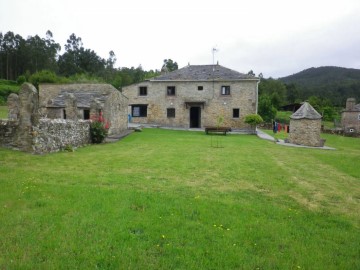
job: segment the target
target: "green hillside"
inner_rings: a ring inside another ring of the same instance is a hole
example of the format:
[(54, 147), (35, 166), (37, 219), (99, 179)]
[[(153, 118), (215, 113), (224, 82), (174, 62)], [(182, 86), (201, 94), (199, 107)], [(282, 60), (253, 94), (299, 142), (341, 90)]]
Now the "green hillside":
[(341, 67), (325, 66), (327, 67), (310, 68), (289, 76), (278, 79), (287, 84), (295, 84), (301, 96), (304, 98), (311, 96), (315, 96), (329, 99), (333, 105), (341, 107), (345, 105), (345, 102), (348, 97), (353, 97), (360, 101), (360, 69), (343, 68)]

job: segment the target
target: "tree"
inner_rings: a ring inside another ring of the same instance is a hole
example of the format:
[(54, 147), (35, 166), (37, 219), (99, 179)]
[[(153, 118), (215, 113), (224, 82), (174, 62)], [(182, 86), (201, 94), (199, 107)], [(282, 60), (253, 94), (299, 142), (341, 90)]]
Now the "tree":
[(258, 106), (258, 112), (265, 122), (270, 122), (275, 118), (277, 111), (275, 107), (273, 105), (271, 101), (271, 98), (267, 95), (262, 95), (261, 97), (260, 95)]
[(261, 116), (257, 114), (250, 114), (245, 117), (245, 123), (249, 124), (252, 128), (252, 130), (253, 128), (255, 132), (256, 130), (256, 126), (261, 123), (263, 122), (263, 120)]
[(253, 70), (250, 70), (247, 74), (247, 75), (254, 76), (255, 76), (255, 72), (254, 74)]
[(164, 62), (162, 68), (163, 69), (164, 67), (170, 72), (178, 69), (178, 65), (177, 62), (173, 62), (173, 60), (171, 59), (164, 59)]
[(270, 78), (271, 79), (262, 79), (259, 85), (259, 95), (266, 95), (270, 97), (273, 106), (278, 109), (283, 105), (286, 103), (286, 89), (285, 85), (281, 81)]
[[(70, 76), (74, 75), (78, 73), (88, 73), (92, 75), (98, 75), (102, 73), (105, 69), (106, 61), (100, 57), (92, 50), (83, 48), (82, 39), (74, 34), (72, 34), (67, 41), (67, 43), (65, 46), (66, 51), (63, 55), (59, 57), (58, 64), (60, 73), (66, 76)], [(114, 61), (113, 57), (110, 61)], [(115, 54), (112, 55), (115, 56)]]

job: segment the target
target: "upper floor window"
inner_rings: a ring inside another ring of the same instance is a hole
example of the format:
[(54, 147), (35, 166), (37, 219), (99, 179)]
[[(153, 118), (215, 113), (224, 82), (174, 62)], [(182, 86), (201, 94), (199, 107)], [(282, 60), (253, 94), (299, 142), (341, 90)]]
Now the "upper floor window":
[(175, 86), (167, 86), (167, 95), (170, 96), (175, 96), (176, 92), (175, 90)]
[(222, 86), (221, 89), (221, 95), (230, 95), (230, 86)]
[(140, 86), (139, 89), (139, 95), (142, 96), (147, 96), (147, 87), (145, 86)]
[(198, 90), (201, 91), (203, 90), (203, 86), (198, 86)]

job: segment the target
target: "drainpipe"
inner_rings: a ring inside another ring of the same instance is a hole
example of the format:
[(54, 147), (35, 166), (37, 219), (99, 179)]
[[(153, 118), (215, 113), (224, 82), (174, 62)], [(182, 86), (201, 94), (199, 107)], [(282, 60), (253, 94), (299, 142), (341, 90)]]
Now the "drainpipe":
[(255, 112), (257, 115), (258, 111), (258, 86), (260, 82), (260, 78), (257, 82), (256, 89), (256, 110)]

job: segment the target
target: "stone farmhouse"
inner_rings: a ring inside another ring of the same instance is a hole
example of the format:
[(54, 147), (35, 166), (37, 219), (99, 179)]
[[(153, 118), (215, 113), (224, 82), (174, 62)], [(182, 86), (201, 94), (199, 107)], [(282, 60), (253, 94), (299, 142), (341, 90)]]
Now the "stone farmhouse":
[(127, 129), (128, 115), (127, 111), (128, 105), (128, 100), (122, 93), (112, 86), (108, 84), (39, 84), (39, 104), (41, 113), (48, 118), (53, 119), (68, 119), (75, 120), (79, 119), (88, 120), (102, 112), (104, 118), (110, 123), (109, 135), (114, 134), (118, 134)]
[(351, 135), (352, 134), (360, 134), (360, 103), (356, 105), (356, 101), (355, 98), (348, 98), (346, 102), (346, 108), (342, 111), (341, 124), (345, 134)]
[(219, 125), (241, 130), (249, 131), (253, 128), (244, 122), (245, 116), (249, 114), (257, 114), (258, 87), (259, 79), (253, 76), (240, 73), (217, 64), (218, 65), (190, 65), (175, 71), (163, 74), (157, 77), (132, 85), (123, 88), (123, 94), (129, 98), (129, 113), (132, 123), (157, 125), (167, 127), (192, 128), (203, 128), (207, 126), (215, 126)]

